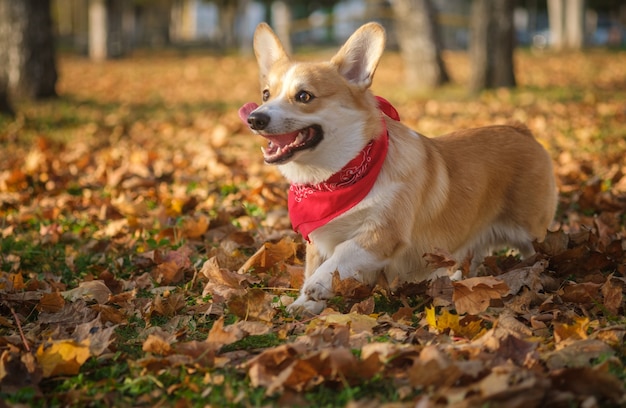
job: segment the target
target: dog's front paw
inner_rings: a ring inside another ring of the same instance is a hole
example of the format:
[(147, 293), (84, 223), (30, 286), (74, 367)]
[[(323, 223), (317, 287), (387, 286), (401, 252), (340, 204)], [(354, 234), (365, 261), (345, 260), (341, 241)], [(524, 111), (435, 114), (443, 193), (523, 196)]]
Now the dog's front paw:
[(303, 294), (302, 294), (291, 304), (287, 308), (287, 312), (295, 316), (300, 316), (304, 317), (312, 315), (318, 315), (325, 307), (327, 303), (323, 300), (314, 300)]
[(332, 279), (332, 275), (323, 273), (319, 270), (308, 279), (304, 281), (304, 285), (302, 287), (302, 295), (312, 300), (327, 300), (333, 297), (333, 293), (332, 288), (333, 284)]

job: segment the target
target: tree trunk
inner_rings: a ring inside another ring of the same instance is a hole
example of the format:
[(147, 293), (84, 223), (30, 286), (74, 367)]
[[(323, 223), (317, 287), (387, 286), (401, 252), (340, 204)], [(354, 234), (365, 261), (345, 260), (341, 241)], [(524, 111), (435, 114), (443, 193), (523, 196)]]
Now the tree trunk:
[(405, 79), (408, 87), (418, 90), (429, 90), (441, 85), (450, 80), (441, 56), (442, 45), (437, 18), (437, 12), (431, 0), (397, 0), (392, 3), (396, 19), (396, 29), (398, 41), (405, 66)]
[(108, 33), (106, 0), (89, 0), (89, 7), (88, 16), (89, 20), (89, 55), (92, 60), (99, 61), (105, 60), (108, 56), (107, 41)]
[(5, 11), (2, 30), (8, 30), (6, 35), (1, 36), (0, 48), (4, 48), (7, 57), (0, 60), (0, 64), (6, 75), (10, 94), (22, 98), (36, 99), (56, 96), (56, 87), (57, 75), (52, 24), (50, 9), (50, 0), (0, 0)]
[(470, 78), (470, 90), (476, 92), (486, 88), (509, 87), (516, 87), (513, 56), (514, 46), (514, 33), (513, 16), (514, 2), (507, 0), (474, 0), (472, 4), (471, 19), (470, 63), (472, 72)]
[[(89, 0), (89, 7), (88, 11), (89, 23), (89, 54), (90, 58), (96, 61), (101, 61), (110, 58), (117, 58), (123, 56), (129, 47), (131, 33), (125, 32), (124, 22), (124, 18), (131, 10), (129, 5), (122, 0)], [(131, 22), (134, 17), (131, 15)]]
[(15, 113), (10, 103), (8, 95), (8, 91), (6, 78), (1, 78), (0, 74), (0, 115), (15, 116)]
[(11, 39), (11, 21), (9, 17), (9, 0), (0, 0), (0, 114), (6, 114), (13, 116), (14, 112), (10, 103), (8, 93), (8, 74), (6, 61), (8, 61), (8, 45)]
[(548, 11), (550, 30), (550, 41), (551, 47), (558, 50), (565, 49), (581, 49), (584, 44), (584, 0), (548, 0)]

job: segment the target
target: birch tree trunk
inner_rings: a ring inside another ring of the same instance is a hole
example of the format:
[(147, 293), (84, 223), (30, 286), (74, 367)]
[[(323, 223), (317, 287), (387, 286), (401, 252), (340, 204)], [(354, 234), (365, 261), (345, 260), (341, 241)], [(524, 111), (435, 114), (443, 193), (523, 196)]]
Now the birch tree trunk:
[(581, 49), (584, 44), (584, 0), (547, 0), (550, 31), (550, 43), (551, 47), (558, 50), (567, 49)]

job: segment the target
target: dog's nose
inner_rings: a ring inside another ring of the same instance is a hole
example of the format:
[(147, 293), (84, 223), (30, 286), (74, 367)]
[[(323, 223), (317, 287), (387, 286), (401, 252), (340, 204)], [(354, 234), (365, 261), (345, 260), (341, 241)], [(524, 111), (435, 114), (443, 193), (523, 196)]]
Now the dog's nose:
[(268, 125), (270, 121), (270, 116), (264, 113), (258, 112), (253, 112), (248, 116), (247, 121), (250, 127), (255, 130), (261, 130), (265, 129)]

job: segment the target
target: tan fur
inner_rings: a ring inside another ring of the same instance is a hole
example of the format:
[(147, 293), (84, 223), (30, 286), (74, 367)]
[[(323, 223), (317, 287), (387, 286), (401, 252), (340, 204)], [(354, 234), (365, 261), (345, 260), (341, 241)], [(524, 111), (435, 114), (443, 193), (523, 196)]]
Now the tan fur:
[[(342, 278), (353, 277), (367, 284), (375, 284), (381, 270), (390, 284), (428, 279), (435, 271), (424, 262), (423, 254), (439, 249), (447, 250), (459, 263), (471, 255), (475, 269), (488, 251), (506, 245), (518, 248), (526, 256), (533, 253), (532, 241), (543, 239), (554, 214), (556, 203), (556, 190), (551, 158), (524, 125), (494, 126), (459, 131), (432, 139), (419, 134), (391, 119), (385, 118), (389, 136), (389, 152), (378, 179), (367, 197), (353, 208), (327, 224), (313, 231), (307, 250), (305, 282), (300, 296), (291, 307), (292, 312), (319, 312), (332, 294), (332, 273), (337, 270)], [(378, 24), (370, 23), (360, 28), (328, 63), (298, 63), (290, 61), (269, 26), (261, 24), (255, 34), (255, 51), (260, 67), (261, 88), (270, 92), (271, 98), (257, 109), (273, 117), (266, 133), (287, 133), (315, 124), (322, 125), (325, 139), (316, 148), (301, 152), (278, 168), (290, 181), (298, 183), (317, 183), (325, 180), (352, 159), (381, 130), (380, 113), (369, 89), (384, 43), (384, 30)], [(316, 96), (309, 104), (299, 104), (293, 100), (294, 94), (303, 88)]]

